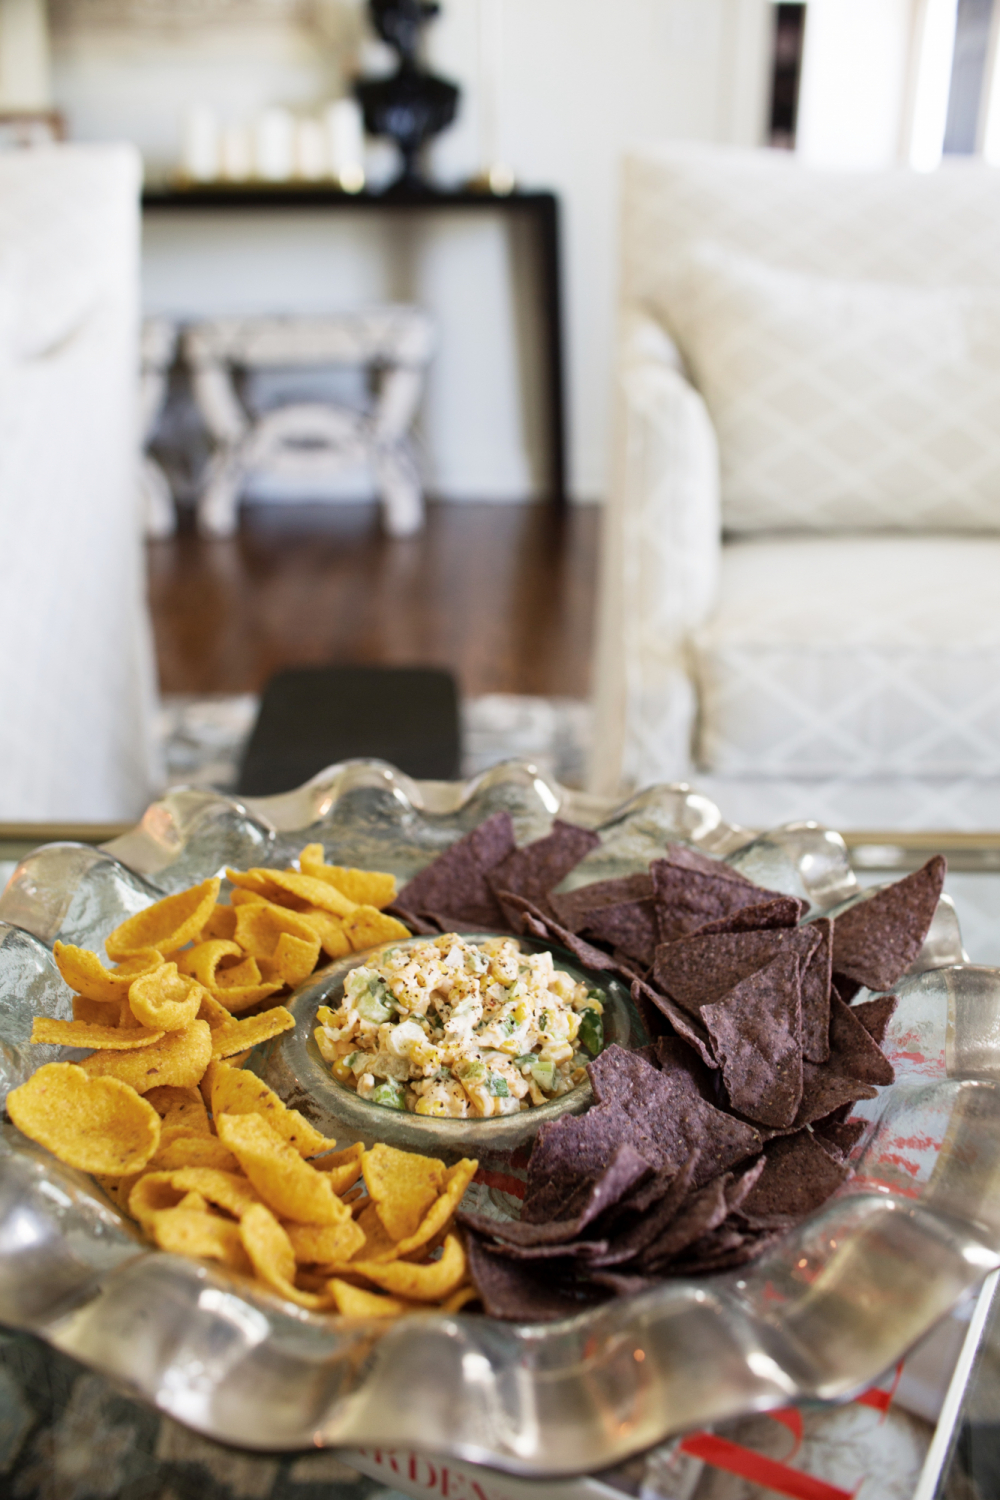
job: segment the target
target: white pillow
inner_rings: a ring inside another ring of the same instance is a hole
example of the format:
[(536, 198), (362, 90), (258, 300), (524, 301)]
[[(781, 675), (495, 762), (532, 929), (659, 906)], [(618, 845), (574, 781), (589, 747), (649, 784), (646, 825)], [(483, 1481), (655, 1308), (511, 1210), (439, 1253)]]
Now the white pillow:
[(1000, 292), (978, 288), (930, 287), (831, 278), (783, 269), (705, 242), (682, 263), (661, 313), (676, 337), (694, 382), (703, 394), (717, 431), (721, 453), (723, 518), (726, 528), (737, 533), (776, 529), (1000, 530)]

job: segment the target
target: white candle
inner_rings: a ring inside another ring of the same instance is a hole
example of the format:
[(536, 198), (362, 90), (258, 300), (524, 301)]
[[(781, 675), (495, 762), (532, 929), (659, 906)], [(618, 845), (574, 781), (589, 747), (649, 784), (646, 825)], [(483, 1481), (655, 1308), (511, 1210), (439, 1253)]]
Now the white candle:
[(248, 127), (240, 124), (228, 124), (222, 132), (220, 153), (221, 161), (221, 175), (226, 180), (239, 182), (248, 180), (253, 174), (253, 145)]
[(365, 183), (364, 160), (364, 129), (360, 107), (354, 99), (344, 98), (328, 106), (325, 115), (330, 174), (346, 192), (361, 191)]
[(204, 182), (217, 180), (219, 172), (219, 128), (215, 114), (209, 106), (201, 104), (190, 107), (185, 113), (183, 122), (181, 164), (184, 175), (191, 180)]
[(285, 181), (292, 176), (294, 161), (294, 146), (295, 128), (293, 118), (288, 110), (278, 107), (270, 107), (257, 118), (255, 134), (255, 165), (257, 177), (267, 181)]
[(317, 119), (306, 118), (297, 120), (295, 145), (296, 159), (296, 175), (303, 179), (313, 181), (321, 179), (327, 174), (329, 159), (327, 132), (323, 122)]

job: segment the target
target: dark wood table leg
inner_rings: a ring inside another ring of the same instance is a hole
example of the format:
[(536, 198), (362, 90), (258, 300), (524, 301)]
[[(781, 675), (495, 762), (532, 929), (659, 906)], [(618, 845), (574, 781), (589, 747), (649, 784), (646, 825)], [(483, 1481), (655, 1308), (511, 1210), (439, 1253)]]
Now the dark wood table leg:
[(559, 219), (558, 201), (554, 195), (544, 194), (535, 199), (532, 205), (537, 216), (541, 291), (541, 305), (546, 365), (549, 449), (549, 500), (560, 509), (567, 505), (566, 441), (566, 421), (564, 377)]

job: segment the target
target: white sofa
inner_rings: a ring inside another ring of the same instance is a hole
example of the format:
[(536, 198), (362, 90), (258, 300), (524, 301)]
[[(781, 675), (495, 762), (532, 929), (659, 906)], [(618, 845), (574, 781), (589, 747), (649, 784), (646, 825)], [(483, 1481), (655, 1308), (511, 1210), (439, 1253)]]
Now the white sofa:
[(715, 798), (728, 818), (757, 827), (806, 816), (853, 828), (1000, 828), (1000, 172), (970, 162), (937, 171), (848, 174), (809, 170), (785, 153), (665, 146), (634, 151), (624, 162), (621, 335), (616, 378), (615, 468), (604, 533), (591, 788), (600, 792), (688, 778)]
[(153, 659), (146, 601), (138, 475), (139, 156), (129, 147), (59, 146), (0, 154), (0, 820), (117, 820), (140, 813), (157, 783), (153, 738)]

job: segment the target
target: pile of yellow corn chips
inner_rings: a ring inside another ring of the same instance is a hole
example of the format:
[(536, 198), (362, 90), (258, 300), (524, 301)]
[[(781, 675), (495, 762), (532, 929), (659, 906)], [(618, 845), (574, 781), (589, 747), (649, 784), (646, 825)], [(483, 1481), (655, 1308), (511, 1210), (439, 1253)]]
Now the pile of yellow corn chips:
[(167, 1251), (218, 1260), (304, 1308), (386, 1318), (433, 1304), (453, 1311), (476, 1295), (469, 1282), (464, 1247), (450, 1224), (478, 1163), (464, 1160), (448, 1170), (442, 1162), (382, 1145), (340, 1150), (258, 1079), (239, 1068), (250, 1048), (295, 1026), (292, 1015), (280, 1004), (237, 1020), (234, 1015), (309, 977), (322, 952), (336, 958), (409, 933), (381, 910), (396, 894), (393, 876), (326, 866), (318, 844), (300, 855), (301, 870), (226, 871), (233, 888), (232, 905), (219, 904), (219, 878), (160, 901), (120, 925), (104, 943), (112, 968), (95, 953), (56, 942), (59, 972), (74, 992), (73, 1021), (36, 1018), (31, 1041), (94, 1049), (81, 1064), (47, 1063), (7, 1097), (7, 1110), (16, 1127), (69, 1165), (91, 1173), (114, 1201), (139, 1222), (151, 1240)]

